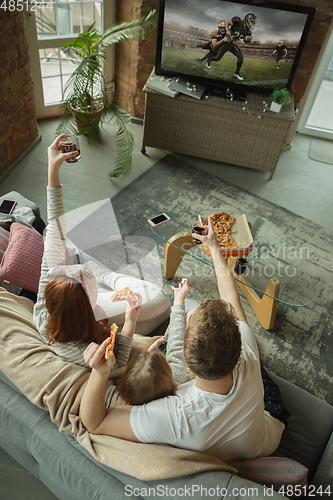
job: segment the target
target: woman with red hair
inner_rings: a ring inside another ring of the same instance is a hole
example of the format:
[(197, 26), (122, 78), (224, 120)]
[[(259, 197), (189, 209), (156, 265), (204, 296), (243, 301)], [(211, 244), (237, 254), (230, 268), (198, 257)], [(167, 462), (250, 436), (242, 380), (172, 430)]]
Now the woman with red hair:
[[(66, 153), (61, 152), (60, 141), (67, 136), (63, 134), (55, 139), (48, 149), (48, 174), (47, 201), (48, 223), (44, 245), (44, 251), (37, 300), (34, 309), (34, 322), (43, 340), (51, 346), (54, 352), (66, 360), (87, 367), (82, 353), (90, 342), (102, 343), (110, 334), (109, 324), (115, 321), (110, 315), (110, 311), (102, 309), (99, 304), (99, 295), (103, 295), (103, 304), (108, 302), (112, 305), (109, 292), (107, 302), (105, 293), (99, 294), (95, 274), (107, 274), (113, 285), (117, 280), (120, 289), (125, 277), (116, 273), (106, 272), (94, 262), (83, 265), (65, 265), (66, 233), (62, 192), (59, 176), (59, 168), (66, 159), (78, 155), (78, 151)], [(117, 362), (112, 369), (118, 368), (127, 364), (137, 320), (142, 307), (142, 299), (140, 294), (133, 290), (136, 298), (128, 302), (122, 313), (116, 315), (117, 324), (123, 324), (121, 332), (118, 336), (116, 348)], [(145, 312), (145, 318), (150, 328), (155, 328), (166, 319), (170, 311), (169, 299), (164, 292), (150, 283), (128, 277), (132, 282), (142, 284), (151, 291), (152, 299)]]

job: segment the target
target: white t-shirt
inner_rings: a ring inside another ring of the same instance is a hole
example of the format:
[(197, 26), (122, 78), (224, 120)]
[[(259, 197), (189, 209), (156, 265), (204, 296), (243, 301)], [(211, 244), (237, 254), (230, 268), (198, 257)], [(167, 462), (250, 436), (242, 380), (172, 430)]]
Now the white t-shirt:
[(153, 401), (141, 406), (134, 406), (131, 411), (130, 416), (131, 427), (138, 440), (145, 443), (166, 443), (181, 448), (198, 451), (207, 452), (225, 461), (229, 460), (251, 458), (270, 455), (278, 447), (285, 425), (265, 411), (263, 399), (264, 393), (257, 344), (249, 326), (243, 322), (239, 322), (242, 339), (242, 351), (240, 359), (233, 372), (233, 385), (229, 393), (225, 395), (203, 391), (197, 388), (194, 380), (180, 385), (175, 395)]

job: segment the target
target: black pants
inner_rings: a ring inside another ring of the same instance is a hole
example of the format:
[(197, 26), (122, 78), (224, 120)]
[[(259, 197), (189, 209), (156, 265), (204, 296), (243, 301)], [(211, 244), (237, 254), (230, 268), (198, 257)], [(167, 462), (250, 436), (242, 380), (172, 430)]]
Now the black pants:
[(264, 388), (264, 406), (265, 410), (269, 412), (273, 417), (281, 421), (285, 424), (287, 429), (287, 420), (290, 416), (290, 414), (283, 404), (279, 388), (275, 382), (270, 378), (265, 369), (261, 365), (261, 372)]
[(205, 42), (207, 43), (203, 43), (196, 46), (199, 48), (201, 48), (205, 50), (209, 50), (209, 52), (201, 59), (208, 60), (206, 59), (211, 60), (211, 57), (215, 57), (217, 54), (217, 52), (215, 52), (212, 50), (212, 46), (210, 42)]
[(243, 63), (244, 57), (239, 47), (233, 43), (231, 42), (223, 42), (218, 51), (216, 55), (212, 56), (208, 54), (207, 59), (210, 61), (218, 61), (222, 58), (225, 53), (229, 51), (230, 52), (237, 57), (237, 67), (236, 71), (238, 74)]
[(200, 48), (207, 50), (211, 50), (211, 43), (209, 42), (205, 42), (207, 43), (198, 44), (197, 47)]

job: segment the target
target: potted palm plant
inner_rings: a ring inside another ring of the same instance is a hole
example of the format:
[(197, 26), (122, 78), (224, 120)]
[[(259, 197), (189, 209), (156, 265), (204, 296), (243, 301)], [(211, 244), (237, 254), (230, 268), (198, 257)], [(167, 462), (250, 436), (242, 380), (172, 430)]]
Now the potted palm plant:
[(289, 101), (290, 96), (289, 92), (287, 88), (279, 89), (280, 88), (275, 88), (273, 92), (269, 96), (272, 102), (271, 105), (270, 110), (274, 112), (280, 112), (281, 108), (283, 104)]
[(102, 34), (92, 25), (77, 37), (74, 41), (63, 46), (63, 50), (69, 52), (73, 58), (78, 59), (79, 63), (67, 82), (64, 91), (63, 100), (60, 106), (60, 122), (55, 134), (68, 133), (73, 133), (77, 135), (86, 135), (89, 141), (99, 141), (100, 131), (105, 123), (115, 123), (117, 127), (116, 140), (117, 155), (115, 169), (109, 173), (110, 177), (117, 177), (123, 179), (131, 172), (132, 154), (134, 143), (134, 136), (126, 129), (131, 116), (119, 106), (116, 99), (113, 82), (104, 75), (103, 64), (105, 57), (105, 48), (125, 40), (130, 41), (145, 38), (156, 25), (155, 16), (155, 11), (151, 11), (147, 17), (142, 17), (111, 26)]

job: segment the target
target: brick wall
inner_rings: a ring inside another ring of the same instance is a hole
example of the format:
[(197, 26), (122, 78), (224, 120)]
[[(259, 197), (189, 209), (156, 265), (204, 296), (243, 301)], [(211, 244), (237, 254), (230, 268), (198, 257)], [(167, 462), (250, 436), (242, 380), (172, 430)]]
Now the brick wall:
[[(146, 40), (136, 43), (129, 44), (124, 42), (116, 46), (116, 69), (115, 73), (116, 89), (121, 99), (121, 104), (129, 111), (132, 116), (144, 116), (144, 96), (141, 90), (155, 63), (156, 35), (156, 29)], [(300, 60), (294, 79), (291, 90), (294, 95), (295, 105), (300, 108), (301, 100), (305, 93), (317, 58), (328, 32), (333, 18), (333, 0), (277, 0), (278, 2), (305, 6), (316, 7), (317, 11)], [(151, 9), (158, 8), (159, 0), (116, 0), (117, 9), (116, 14), (116, 21), (120, 22), (147, 14)]]
[(37, 124), (29, 53), (25, 30), (23, 12), (0, 11), (0, 101), (1, 105), (0, 116), (0, 175), (19, 157), (38, 136)]
[[(122, 106), (133, 116), (137, 116), (142, 117), (144, 113), (144, 96), (142, 89), (148, 78), (155, 64), (155, 57), (157, 30), (153, 30), (145, 40), (131, 43), (125, 42), (116, 45), (116, 55), (115, 74), (116, 90)], [(157, 8), (158, 4), (158, 0), (116, 0), (116, 22), (121, 22), (143, 16), (145, 16), (152, 10)]]

